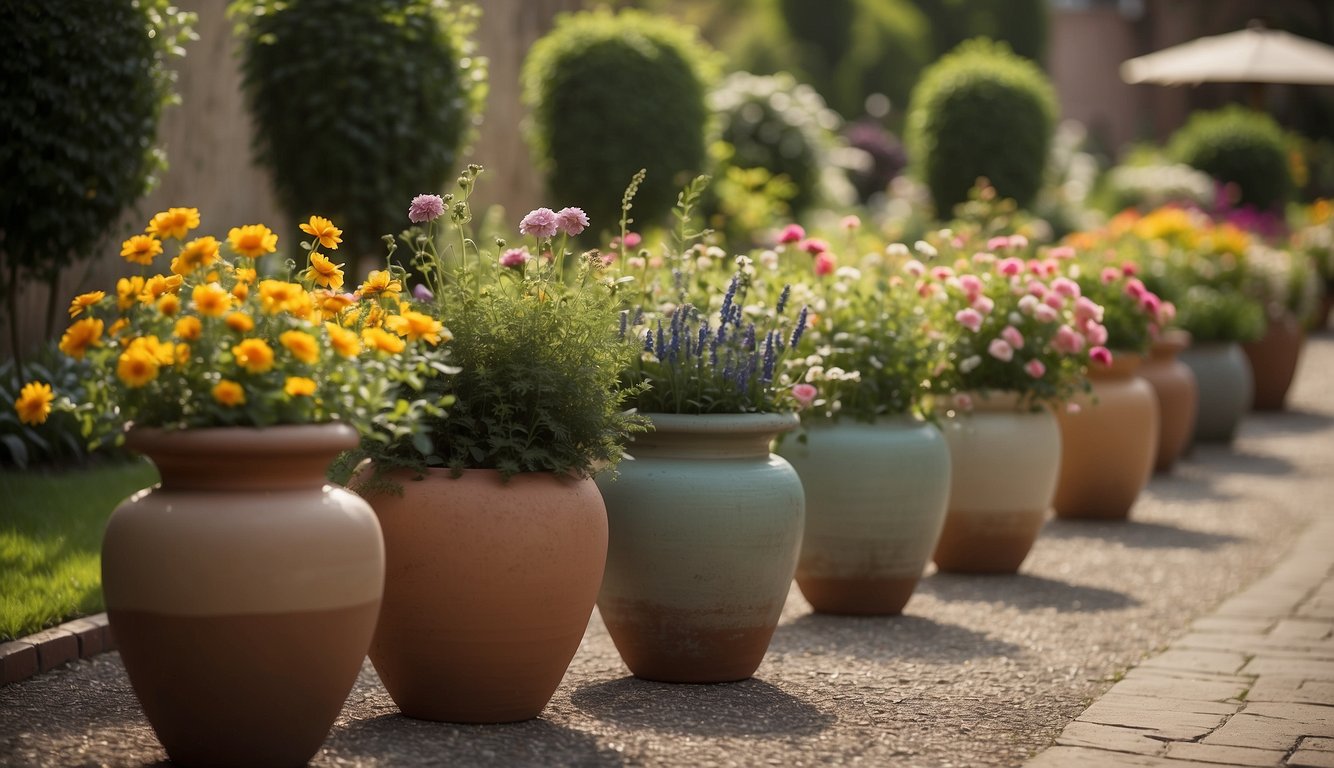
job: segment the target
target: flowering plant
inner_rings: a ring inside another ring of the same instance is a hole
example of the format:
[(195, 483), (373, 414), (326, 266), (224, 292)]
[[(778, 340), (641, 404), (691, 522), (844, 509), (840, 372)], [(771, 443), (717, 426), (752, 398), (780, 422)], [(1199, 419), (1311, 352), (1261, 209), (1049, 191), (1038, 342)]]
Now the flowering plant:
[[(567, 240), (589, 226), (588, 218), (579, 208), (537, 209), (524, 216), (518, 229), (530, 241), (515, 247), (497, 238), (495, 252), (481, 248), (470, 235), (471, 209), (468, 201), (482, 168), (473, 165), (459, 177), (457, 195), (417, 195), (407, 213), (414, 226), (401, 238), (411, 250), (416, 306), (422, 316), (431, 318), (432, 329), (447, 323), (456, 374), (427, 376), (421, 383), (425, 391), (452, 402), (449, 411), (424, 416), (410, 435), (384, 441), (363, 441), (363, 454), (375, 459), (377, 469), (442, 467), (457, 471), (473, 468), (497, 469), (506, 478), (520, 472), (542, 471), (586, 477), (617, 463), (623, 443), (643, 422), (623, 406), (631, 392), (617, 382), (619, 373), (633, 353), (633, 347), (616, 338), (616, 312), (611, 283), (601, 272), (602, 261), (566, 252)], [(391, 255), (397, 246), (389, 237)]]
[[(140, 272), (117, 280), (114, 292), (94, 291), (75, 296), (69, 311), (72, 321), (60, 340), (59, 351), (85, 365), (82, 401), (57, 397), (46, 381), (27, 384), (15, 407), (29, 425), (43, 422), (53, 406), (76, 413), (86, 435), (95, 436), (105, 421), (138, 427), (186, 428), (346, 422), (365, 432), (375, 423), (385, 435), (397, 433), (416, 414), (438, 411), (439, 403), (417, 399), (396, 405), (391, 395), (397, 383), (445, 363), (447, 335), (411, 333), (415, 318), (398, 305), (399, 278), (390, 270), (374, 271), (355, 293), (344, 293), (344, 271), (325, 254), (336, 250), (343, 234), (330, 220), (314, 215), (301, 228), (312, 239), (301, 244), (307, 255), (302, 269), (290, 260), (276, 273), (260, 274), (260, 259), (277, 251), (277, 236), (263, 224), (231, 228), (225, 244), (212, 236), (185, 237), (201, 223), (197, 208), (172, 208), (154, 216), (144, 232), (123, 242), (120, 254)], [(151, 268), (170, 246), (173, 252), (165, 273)]]
[(1310, 257), (1327, 292), (1334, 290), (1334, 201), (1326, 199), (1319, 199), (1308, 206), (1302, 211), (1301, 224), (1292, 235), (1292, 247)]
[(1245, 256), (1245, 277), (1242, 287), (1243, 293), (1262, 304), (1269, 319), (1279, 319), (1288, 314), (1303, 323), (1314, 313), (1321, 291), (1320, 279), (1314, 262), (1305, 250), (1273, 247), (1263, 243), (1254, 243), (1247, 250)]
[(1106, 347), (1119, 352), (1144, 354), (1163, 329), (1171, 325), (1176, 317), (1175, 306), (1170, 302), (1165, 302), (1148, 288), (1137, 276), (1138, 268), (1132, 261), (1115, 267), (1104, 260), (1086, 256), (1071, 267), (1082, 295), (1102, 308), (1102, 313), (1096, 318), (1107, 330)]

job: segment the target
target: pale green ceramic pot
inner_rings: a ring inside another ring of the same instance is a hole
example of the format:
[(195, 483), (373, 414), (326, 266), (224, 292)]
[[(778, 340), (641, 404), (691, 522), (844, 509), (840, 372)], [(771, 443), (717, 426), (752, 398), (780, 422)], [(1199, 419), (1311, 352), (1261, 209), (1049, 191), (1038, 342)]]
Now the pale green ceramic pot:
[(800, 475), (806, 496), (806, 528), (795, 580), (816, 612), (841, 614), (888, 615), (902, 613), (938, 541), (948, 504), (950, 485), (950, 458), (948, 446), (938, 429), (930, 423), (904, 416), (883, 418), (874, 423), (848, 421), (812, 423), (805, 431), (803, 440), (788, 434), (779, 450)]
[(649, 414), (654, 430), (637, 436), (627, 451), (634, 459), (621, 462), (616, 480), (598, 480), (607, 506), (609, 529), (608, 559), (597, 607), (619, 652), (634, 676), (666, 682), (710, 683), (742, 680), (752, 676), (763, 659), (789, 591), (800, 548), (804, 521), (804, 497), (800, 479), (786, 460), (769, 452), (773, 438), (798, 426), (795, 414), (727, 414), (701, 415)]
[(1179, 359), (1192, 370), (1198, 384), (1198, 408), (1193, 438), (1195, 442), (1230, 443), (1234, 438), (1242, 417), (1251, 407), (1253, 395), (1253, 381), (1250, 365), (1240, 345), (1232, 342), (1195, 344), (1181, 353)]

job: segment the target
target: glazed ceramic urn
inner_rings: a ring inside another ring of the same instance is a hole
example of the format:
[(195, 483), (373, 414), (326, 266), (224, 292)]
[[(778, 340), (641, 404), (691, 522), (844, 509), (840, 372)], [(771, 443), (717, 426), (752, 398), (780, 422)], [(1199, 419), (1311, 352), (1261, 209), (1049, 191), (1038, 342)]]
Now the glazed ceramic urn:
[(1158, 405), (1159, 417), (1159, 439), (1155, 454), (1154, 469), (1159, 472), (1169, 471), (1188, 446), (1193, 432), (1197, 409), (1198, 390), (1194, 375), (1190, 368), (1178, 359), (1179, 354), (1190, 346), (1190, 335), (1185, 331), (1173, 330), (1165, 333), (1151, 345), (1150, 354), (1138, 370), (1138, 376), (1148, 382), (1152, 389)]
[(1231, 443), (1243, 417), (1250, 408), (1253, 396), (1253, 381), (1249, 363), (1240, 345), (1234, 342), (1212, 342), (1193, 345), (1180, 353), (1179, 359), (1190, 368), (1196, 380), (1198, 389), (1198, 402), (1195, 426), (1192, 436), (1194, 442), (1217, 443)]

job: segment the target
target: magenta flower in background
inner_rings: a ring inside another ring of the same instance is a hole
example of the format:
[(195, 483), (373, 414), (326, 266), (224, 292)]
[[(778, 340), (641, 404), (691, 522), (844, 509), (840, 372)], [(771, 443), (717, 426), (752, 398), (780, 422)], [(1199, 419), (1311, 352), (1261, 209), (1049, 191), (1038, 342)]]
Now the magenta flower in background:
[(634, 248), (639, 246), (642, 241), (642, 236), (635, 232), (627, 232), (624, 239), (624, 244), (626, 248)]
[(1007, 326), (1001, 332), (1001, 337), (1015, 350), (1024, 349), (1025, 340), (1021, 332), (1013, 326)]
[(818, 393), (817, 387), (807, 383), (800, 383), (793, 386), (792, 390), (792, 394), (801, 409), (809, 408), (813, 403)]
[(805, 230), (799, 225), (794, 223), (786, 226), (779, 235), (778, 243), (787, 244), (801, 241), (805, 236)]
[(826, 276), (834, 272), (836, 267), (836, 261), (832, 253), (825, 251), (816, 255), (814, 262), (814, 271), (817, 276)]
[(1024, 369), (1028, 375), (1035, 379), (1041, 378), (1045, 374), (1046, 370), (1045, 366), (1040, 359), (1034, 359), (1025, 364)]
[(414, 223), (421, 223), (430, 222), (444, 214), (445, 208), (444, 200), (439, 196), (432, 194), (422, 194), (414, 197), (411, 202), (408, 214), (409, 220)]
[(1096, 346), (1089, 349), (1089, 360), (1102, 366), (1107, 367), (1111, 365), (1113, 360), (1112, 353), (1106, 347), (1100, 346)]
[(1108, 332), (1105, 326), (1097, 323), (1089, 323), (1085, 330), (1088, 342), (1093, 345), (1102, 345), (1106, 343), (1108, 339)]
[(499, 258), (499, 263), (502, 267), (511, 268), (517, 268), (521, 267), (527, 262), (530, 257), (529, 252), (523, 248), (513, 248), (505, 251)]
[(803, 242), (800, 247), (813, 256), (823, 253), (829, 250), (829, 245), (826, 241), (816, 238), (811, 238)]
[(521, 221), (519, 227), (520, 232), (525, 235), (530, 235), (541, 239), (553, 237), (558, 230), (558, 215), (550, 209), (543, 207), (529, 212)]
[(589, 218), (582, 209), (575, 207), (566, 207), (556, 213), (556, 225), (559, 230), (569, 236), (576, 236), (583, 232), (589, 225)]
[(1074, 309), (1074, 314), (1077, 321), (1084, 322), (1101, 322), (1104, 315), (1104, 308), (1086, 297), (1082, 296), (1075, 300)]
[(1024, 262), (1020, 259), (1013, 257), (1008, 257), (999, 263), (998, 268), (1001, 274), (1007, 276), (1015, 276), (1021, 274), (1024, 268)]
[(1068, 325), (1060, 325), (1052, 341), (1052, 345), (1060, 354), (1076, 354), (1084, 348), (1085, 338)]

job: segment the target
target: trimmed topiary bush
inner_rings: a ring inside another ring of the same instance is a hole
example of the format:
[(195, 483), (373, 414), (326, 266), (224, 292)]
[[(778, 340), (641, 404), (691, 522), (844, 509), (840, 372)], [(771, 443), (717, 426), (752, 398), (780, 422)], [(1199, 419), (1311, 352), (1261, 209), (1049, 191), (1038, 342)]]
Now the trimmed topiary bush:
[(354, 257), (382, 253), (381, 235), (401, 231), (405, 202), (418, 193), (441, 191), (453, 172), (484, 95), (485, 72), (469, 38), (476, 22), (477, 8), (443, 0), (240, 0), (230, 9), (243, 40), (244, 87), (256, 126), (254, 145), (258, 161), (272, 170), (278, 202), (294, 222), (316, 213), (334, 219), (344, 231), (344, 246)]
[(1168, 150), (1172, 158), (1206, 173), (1222, 183), (1236, 185), (1239, 196), (1235, 203), (1268, 210), (1279, 207), (1288, 199), (1293, 187), (1283, 132), (1269, 115), (1235, 105), (1217, 111), (1197, 113), (1171, 137)]
[(1030, 207), (1041, 186), (1057, 112), (1056, 98), (1050, 82), (1034, 63), (1014, 54), (1006, 44), (980, 39), (967, 42), (927, 70), (913, 93), (908, 118), (906, 144), (912, 166), (929, 188), (939, 217), (947, 218), (955, 205), (964, 202), (979, 177), (987, 178), (1000, 196), (1014, 199), (1021, 208)]
[(524, 65), (522, 77), (524, 100), (531, 110), (529, 141), (554, 199), (563, 205), (578, 205), (588, 213), (595, 231), (612, 229), (618, 220), (623, 189), (640, 168), (648, 169), (635, 201), (636, 220), (642, 225), (664, 217), (676, 199), (677, 191), (704, 167), (706, 154), (707, 92), (715, 70), (712, 53), (693, 30), (667, 18), (636, 11), (613, 14), (604, 10), (560, 16), (553, 30), (533, 46)]

